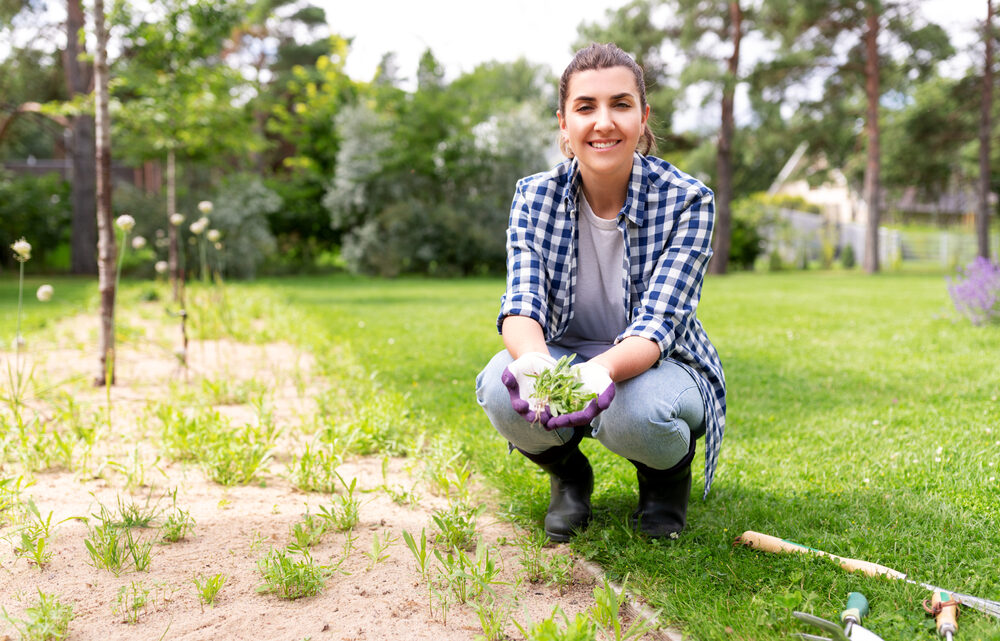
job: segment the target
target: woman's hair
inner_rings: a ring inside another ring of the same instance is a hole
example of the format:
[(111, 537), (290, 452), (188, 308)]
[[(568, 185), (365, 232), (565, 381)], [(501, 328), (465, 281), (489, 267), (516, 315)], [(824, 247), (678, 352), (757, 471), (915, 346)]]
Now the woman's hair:
[[(582, 71), (595, 70), (624, 66), (632, 72), (639, 92), (640, 106), (644, 113), (647, 106), (645, 81), (643, 71), (633, 58), (613, 43), (602, 44), (593, 43), (577, 52), (562, 74), (559, 84), (559, 111), (564, 114), (567, 99), (569, 81), (574, 73)], [(647, 121), (644, 125), (636, 150), (645, 155), (656, 150), (656, 141)], [(574, 154), (567, 146), (565, 138), (560, 136), (559, 143), (560, 149), (567, 157), (572, 158)]]

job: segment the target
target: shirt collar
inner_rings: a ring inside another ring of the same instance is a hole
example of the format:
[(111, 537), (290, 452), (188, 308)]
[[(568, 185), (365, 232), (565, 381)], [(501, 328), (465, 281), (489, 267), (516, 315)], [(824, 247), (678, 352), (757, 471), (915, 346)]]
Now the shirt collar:
[[(644, 224), (646, 217), (647, 186), (649, 181), (647, 164), (641, 154), (634, 152), (631, 176), (628, 185), (625, 203), (620, 213), (633, 223), (640, 226)], [(576, 210), (577, 196), (582, 184), (578, 160), (574, 157), (570, 162), (568, 177), (562, 196), (563, 200), (571, 210)]]

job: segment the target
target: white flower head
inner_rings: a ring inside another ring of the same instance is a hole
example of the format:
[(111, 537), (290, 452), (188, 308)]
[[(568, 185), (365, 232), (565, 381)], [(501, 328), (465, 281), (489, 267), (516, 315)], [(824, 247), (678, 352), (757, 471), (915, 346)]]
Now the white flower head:
[(116, 219), (115, 223), (117, 227), (125, 232), (130, 232), (134, 228), (135, 224), (135, 220), (132, 216), (127, 214), (123, 214)]
[(146, 239), (142, 236), (135, 236), (131, 242), (132, 247), (136, 250), (140, 250), (144, 248), (147, 243)]
[(156, 262), (154, 266), (154, 270), (159, 274), (166, 274), (169, 268), (168, 262), (162, 260)]
[(22, 349), (26, 346), (26, 342), (24, 338), (19, 334), (12, 340), (11, 347), (16, 351)]
[(173, 213), (175, 214), (170, 215), (169, 220), (170, 224), (174, 226), (180, 226), (184, 222), (185, 218), (183, 214), (177, 213)]
[(190, 225), (190, 231), (195, 235), (199, 235), (205, 231), (209, 223), (208, 219), (206, 217), (202, 217)]
[(52, 297), (54, 293), (54, 288), (49, 284), (43, 284), (37, 289), (36, 296), (39, 301), (44, 302), (48, 302)]
[(10, 246), (13, 251), (14, 251), (16, 260), (20, 262), (25, 262), (30, 259), (31, 245), (23, 237)]
[(215, 242), (214, 245), (215, 249), (222, 252), (223, 246), (221, 242)]
[(207, 215), (213, 212), (214, 207), (212, 202), (206, 200), (198, 203), (198, 208), (201, 213)]

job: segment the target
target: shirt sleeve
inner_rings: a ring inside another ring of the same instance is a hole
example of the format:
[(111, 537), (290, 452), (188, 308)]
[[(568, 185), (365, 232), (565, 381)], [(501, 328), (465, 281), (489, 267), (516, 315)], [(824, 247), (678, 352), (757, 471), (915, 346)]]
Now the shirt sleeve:
[(700, 298), (702, 284), (708, 261), (712, 254), (711, 239), (715, 216), (713, 193), (706, 189), (691, 194), (681, 213), (665, 247), (656, 264), (638, 310), (630, 324), (616, 341), (620, 341), (629, 336), (639, 336), (653, 341), (660, 346), (661, 358), (671, 355), (679, 332), (683, 332), (689, 318), (693, 316)]
[(523, 183), (519, 183), (513, 199), (507, 231), (506, 249), (507, 255), (507, 272), (506, 289), (501, 302), (501, 307), (497, 322), (498, 332), (502, 332), (502, 323), (506, 316), (525, 316), (535, 320), (545, 329), (547, 321), (547, 308), (545, 304), (547, 287), (547, 279), (540, 252), (540, 233), (536, 226), (536, 217), (532, 213), (532, 209), (524, 193)]

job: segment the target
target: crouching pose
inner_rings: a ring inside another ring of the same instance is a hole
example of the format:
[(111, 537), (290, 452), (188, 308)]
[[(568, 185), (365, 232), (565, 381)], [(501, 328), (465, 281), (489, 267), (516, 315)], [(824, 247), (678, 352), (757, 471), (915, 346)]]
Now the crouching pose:
[[(477, 397), (493, 425), (509, 443), (550, 475), (551, 495), (544, 530), (552, 540), (565, 541), (588, 524), (591, 514), (592, 468), (578, 446), (583, 436), (591, 436), (636, 467), (640, 501), (631, 518), (632, 527), (651, 537), (675, 537), (685, 526), (696, 440), (705, 436), (705, 496), (711, 484), (724, 431), (725, 385), (721, 363), (695, 314), (709, 257), (714, 218), (713, 193), (700, 182), (650, 153), (654, 145), (642, 69), (616, 45), (594, 45), (578, 51), (559, 83), (560, 146), (568, 159), (549, 171), (521, 179), (516, 186), (507, 233), (507, 280), (497, 324), (506, 349), (497, 354), (477, 377)], [(560, 414), (534, 395), (537, 376), (568, 354), (577, 354), (572, 370), (593, 398), (582, 410)]]

